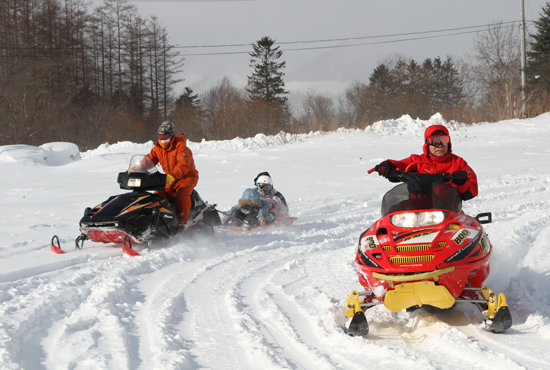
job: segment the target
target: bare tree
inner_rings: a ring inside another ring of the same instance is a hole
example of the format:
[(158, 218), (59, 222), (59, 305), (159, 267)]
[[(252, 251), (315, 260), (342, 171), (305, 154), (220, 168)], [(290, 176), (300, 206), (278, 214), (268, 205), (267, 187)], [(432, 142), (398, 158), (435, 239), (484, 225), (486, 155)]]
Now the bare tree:
[(332, 131), (338, 129), (338, 123), (335, 112), (334, 104), (333, 100), (328, 97), (316, 93), (312, 90), (309, 90), (306, 95), (301, 104), (299, 120), (302, 122), (302, 126), (308, 131)]
[(495, 22), (485, 31), (478, 33), (474, 41), (473, 54), (474, 65), (472, 71), (474, 80), (479, 86), (473, 90), (481, 92), (480, 100), (482, 104), (486, 104), (489, 110), (489, 115), (488, 119), (496, 121), (512, 118), (514, 114), (513, 105), (513, 97), (518, 95), (521, 81), (520, 70), (520, 44), (519, 29), (516, 25), (506, 26), (499, 22)]
[(368, 117), (371, 111), (372, 107), (369, 103), (367, 98), (370, 88), (365, 84), (357, 82), (353, 82), (351, 86), (345, 90), (344, 94), (339, 97), (338, 102), (338, 119), (341, 126), (348, 128), (365, 128), (368, 124)]
[(210, 89), (201, 96), (201, 108), (204, 113), (205, 121), (205, 130), (208, 134), (207, 139), (224, 139), (229, 137), (233, 138), (239, 135), (243, 131), (243, 126), (245, 123), (245, 113), (246, 98), (244, 91), (240, 90), (233, 86), (227, 77), (224, 77), (217, 86)]

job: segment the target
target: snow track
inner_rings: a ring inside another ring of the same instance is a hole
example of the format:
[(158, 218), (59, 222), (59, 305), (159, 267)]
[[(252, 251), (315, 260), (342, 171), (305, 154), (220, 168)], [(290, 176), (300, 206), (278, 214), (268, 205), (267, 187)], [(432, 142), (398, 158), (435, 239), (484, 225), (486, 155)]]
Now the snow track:
[[(219, 232), (209, 237), (177, 238), (135, 258), (123, 257), (119, 246), (86, 243), (82, 251), (73, 250), (81, 210), (121, 191), (112, 182), (133, 151), (143, 153), (143, 147), (104, 148), (109, 153), (88, 153), (82, 161), (60, 166), (0, 164), (11, 176), (0, 180), (8, 195), (6, 206), (18, 211), (11, 215), (0, 213), (0, 231), (4, 239), (0, 250), (0, 370), (9, 369), (287, 369), (513, 369), (550, 370), (550, 294), (550, 248), (550, 154), (545, 145), (550, 137), (550, 120), (542, 116), (533, 127), (517, 121), (468, 128), (458, 132), (452, 146), (479, 174), (480, 196), (463, 204), (467, 213), (493, 212), (493, 223), (485, 226), (494, 249), (488, 285), (496, 292), (505, 292), (515, 323), (505, 334), (497, 335), (485, 331), (480, 312), (472, 305), (463, 304), (444, 311), (427, 308), (394, 314), (380, 305), (366, 311), (371, 331), (365, 338), (345, 335), (344, 301), (351, 290), (360, 290), (353, 264), (359, 235), (379, 217), (381, 196), (392, 186), (377, 176), (365, 172), (385, 157), (401, 158), (418, 151), (420, 138), (408, 135), (390, 137), (354, 131), (312, 136), (289, 145), (233, 149), (229, 141), (218, 150), (213, 142), (204, 150), (198, 143), (195, 150), (201, 177), (198, 189), (204, 199), (217, 204), (222, 211), (230, 208), (259, 171), (270, 170), (277, 188), (283, 192), (297, 221), (293, 227), (252, 234), (235, 235)], [(48, 249), (52, 234), (58, 234), (66, 254), (53, 256)], [(30, 183), (37, 176), (48, 180), (38, 188), (20, 187), (19, 183)]]

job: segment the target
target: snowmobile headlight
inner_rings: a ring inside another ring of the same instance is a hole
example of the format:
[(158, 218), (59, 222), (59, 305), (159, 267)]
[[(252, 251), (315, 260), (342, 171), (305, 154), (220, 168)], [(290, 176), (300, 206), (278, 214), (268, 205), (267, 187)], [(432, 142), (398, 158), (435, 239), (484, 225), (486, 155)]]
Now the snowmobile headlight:
[(141, 185), (141, 179), (139, 178), (129, 178), (128, 181), (128, 186), (131, 187), (140, 187)]
[(402, 213), (401, 213), (390, 216), (390, 221), (394, 226), (399, 227), (414, 227), (427, 226), (439, 224), (444, 221), (448, 214), (442, 211), (432, 211), (430, 212)]

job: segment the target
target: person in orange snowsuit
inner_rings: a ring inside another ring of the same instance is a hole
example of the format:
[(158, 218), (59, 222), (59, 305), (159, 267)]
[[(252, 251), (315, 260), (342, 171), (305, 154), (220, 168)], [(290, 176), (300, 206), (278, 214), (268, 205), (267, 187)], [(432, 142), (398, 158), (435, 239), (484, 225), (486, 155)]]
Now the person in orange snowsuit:
[(185, 133), (175, 137), (174, 130), (174, 124), (170, 121), (165, 121), (160, 126), (158, 132), (158, 140), (150, 152), (147, 156), (152, 160), (154, 164), (160, 163), (164, 172), (167, 176), (165, 190), (155, 192), (166, 196), (171, 203), (175, 205), (178, 221), (180, 225), (185, 226), (187, 223), (192, 203), (191, 198), (191, 194), (198, 182), (199, 177), (194, 162), (192, 153), (186, 144)]

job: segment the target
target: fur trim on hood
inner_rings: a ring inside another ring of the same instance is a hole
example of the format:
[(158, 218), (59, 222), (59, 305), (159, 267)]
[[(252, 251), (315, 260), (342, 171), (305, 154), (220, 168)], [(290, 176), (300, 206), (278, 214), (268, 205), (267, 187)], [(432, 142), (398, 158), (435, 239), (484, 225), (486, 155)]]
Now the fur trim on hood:
[(238, 207), (241, 208), (247, 206), (261, 208), (265, 205), (263, 203), (253, 200), (244, 200), (242, 199), (238, 201)]
[(238, 202), (238, 207), (240, 208), (248, 205), (249, 206), (255, 207), (262, 208), (265, 204), (262, 200), (260, 195), (256, 188), (249, 188), (244, 191), (242, 196), (240, 200)]

